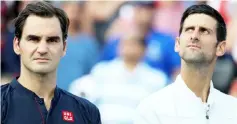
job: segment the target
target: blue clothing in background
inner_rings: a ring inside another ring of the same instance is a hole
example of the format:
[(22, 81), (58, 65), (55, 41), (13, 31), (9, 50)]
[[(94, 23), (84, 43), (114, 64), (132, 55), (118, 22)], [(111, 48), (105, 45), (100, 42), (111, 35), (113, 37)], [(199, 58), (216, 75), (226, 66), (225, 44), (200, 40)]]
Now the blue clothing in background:
[(76, 79), (84, 75), (89, 73), (91, 69), (97, 61), (98, 60), (99, 48), (99, 47), (95, 39), (92, 37), (88, 35), (84, 34), (79, 34), (76, 36), (69, 36), (67, 40), (67, 47), (66, 54), (61, 60), (58, 67), (57, 74), (57, 85), (61, 88), (65, 90), (68, 90), (68, 88), (71, 82), (72, 82)]
[[(146, 62), (151, 66), (162, 71), (170, 78), (171, 78), (171, 76), (173, 69), (181, 67), (180, 66), (180, 58), (178, 54), (174, 50), (175, 42), (174, 38), (170, 35), (164, 33), (152, 31), (150, 31), (146, 37), (147, 47), (146, 54), (144, 58), (145, 62)], [(102, 60), (111, 60), (118, 56), (117, 55), (116, 50), (120, 40), (120, 38), (113, 38), (109, 39), (107, 46), (106, 44), (102, 52), (101, 59)]]

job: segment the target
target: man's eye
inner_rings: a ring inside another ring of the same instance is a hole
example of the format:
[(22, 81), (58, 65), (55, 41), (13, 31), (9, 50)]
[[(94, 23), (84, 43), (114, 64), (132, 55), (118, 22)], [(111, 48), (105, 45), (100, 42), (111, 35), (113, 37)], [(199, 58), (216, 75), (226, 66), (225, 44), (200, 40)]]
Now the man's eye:
[(209, 34), (209, 31), (206, 29), (202, 29), (199, 31), (203, 34)]
[(38, 42), (40, 40), (37, 38), (28, 38), (28, 41), (34, 42)]
[(192, 32), (194, 29), (192, 28), (188, 28), (184, 31), (188, 32)]
[(53, 43), (55, 43), (59, 41), (55, 39), (54, 39), (49, 39), (48, 42)]

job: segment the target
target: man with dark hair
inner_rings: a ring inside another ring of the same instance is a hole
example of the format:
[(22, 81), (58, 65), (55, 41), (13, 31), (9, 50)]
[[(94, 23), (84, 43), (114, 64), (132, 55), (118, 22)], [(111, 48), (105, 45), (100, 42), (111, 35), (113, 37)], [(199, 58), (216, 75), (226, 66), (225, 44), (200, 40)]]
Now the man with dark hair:
[(181, 73), (177, 77), (174, 83), (159, 91), (153, 94), (140, 103), (137, 109), (138, 113), (135, 119), (135, 124), (207, 124), (205, 123), (214, 124), (237, 124), (237, 99), (222, 93), (214, 88), (212, 81), (211, 81), (217, 58), (225, 53), (226, 45), (226, 25), (221, 15), (216, 10), (209, 6), (203, 4), (201, 5), (194, 5), (186, 9), (181, 20), (180, 36), (176, 38), (175, 51), (178, 52), (181, 58)]
[(47, 124), (63, 124), (67, 123), (90, 124), (99, 124), (101, 123), (99, 110), (95, 105), (84, 99), (73, 95), (61, 89), (56, 86), (56, 74), (57, 66), (60, 60), (66, 53), (66, 40), (68, 31), (69, 21), (67, 16), (63, 10), (54, 7), (50, 4), (46, 2), (38, 2), (34, 3), (31, 3), (26, 6), (18, 16), (15, 21), (15, 32), (14, 45), (13, 45), (15, 53), (20, 56), (21, 64), (21, 72), (19, 77), (8, 84), (1, 86), (1, 124), (40, 124), (38, 123)]

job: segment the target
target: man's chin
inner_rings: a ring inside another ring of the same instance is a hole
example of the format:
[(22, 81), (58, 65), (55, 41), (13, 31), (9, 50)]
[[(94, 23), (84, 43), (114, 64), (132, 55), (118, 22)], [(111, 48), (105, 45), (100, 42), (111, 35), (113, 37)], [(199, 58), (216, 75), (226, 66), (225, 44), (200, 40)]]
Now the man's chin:
[(201, 64), (199, 63), (205, 63), (206, 61), (201, 58), (183, 58), (183, 60), (187, 63), (191, 63), (189, 64), (193, 63), (193, 64), (197, 63)]
[(34, 72), (34, 73), (43, 75), (48, 74), (54, 71), (47, 69), (33, 69), (32, 72)]

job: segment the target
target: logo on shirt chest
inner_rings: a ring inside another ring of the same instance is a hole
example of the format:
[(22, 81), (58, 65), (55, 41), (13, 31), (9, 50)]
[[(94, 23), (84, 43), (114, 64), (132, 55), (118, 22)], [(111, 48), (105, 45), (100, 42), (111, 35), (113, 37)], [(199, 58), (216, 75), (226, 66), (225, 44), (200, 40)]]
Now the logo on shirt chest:
[(70, 122), (74, 122), (74, 117), (72, 112), (68, 111), (62, 111), (62, 117), (64, 121)]

